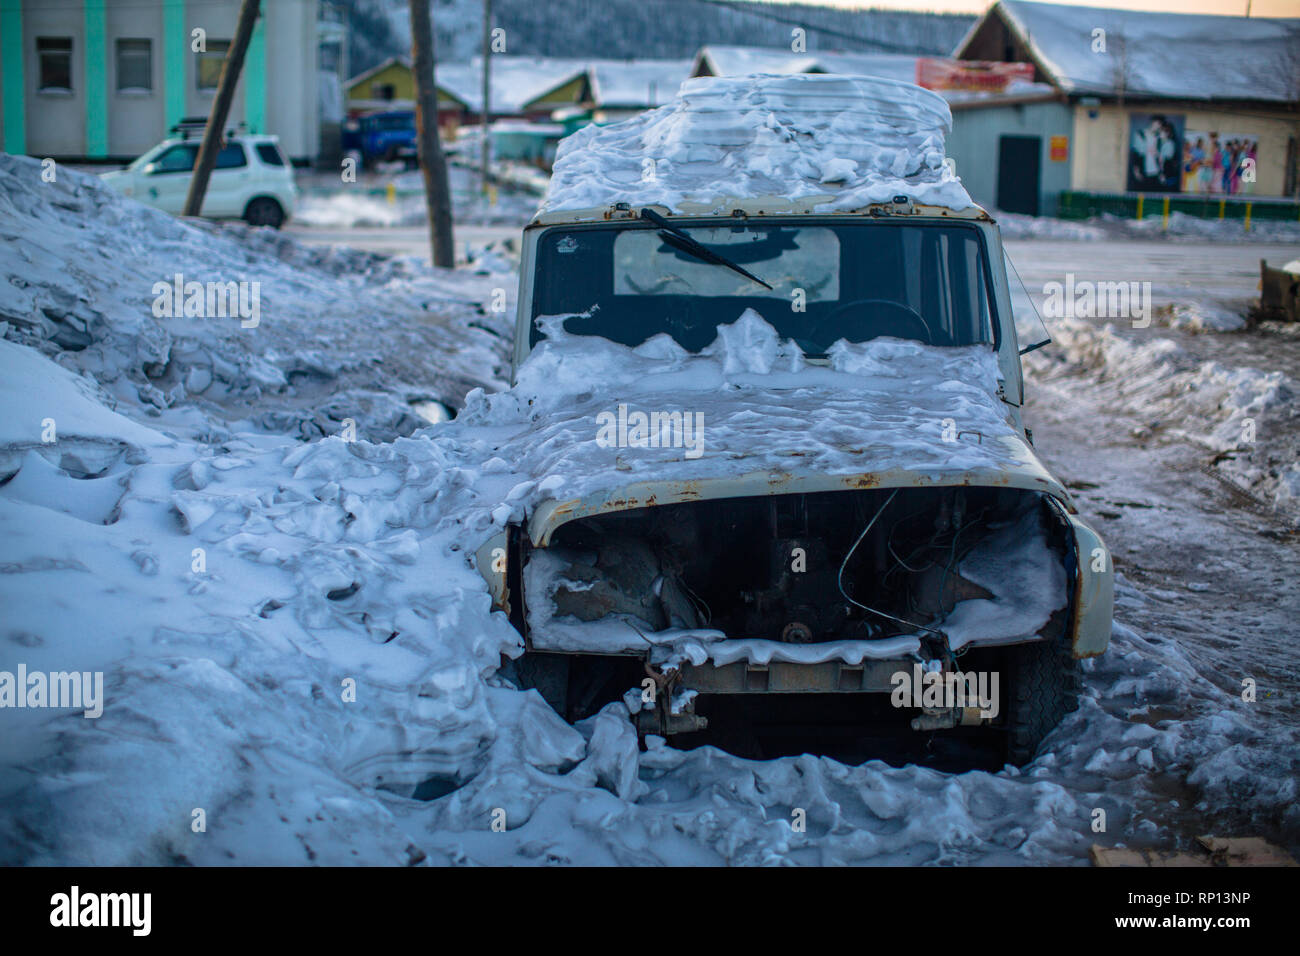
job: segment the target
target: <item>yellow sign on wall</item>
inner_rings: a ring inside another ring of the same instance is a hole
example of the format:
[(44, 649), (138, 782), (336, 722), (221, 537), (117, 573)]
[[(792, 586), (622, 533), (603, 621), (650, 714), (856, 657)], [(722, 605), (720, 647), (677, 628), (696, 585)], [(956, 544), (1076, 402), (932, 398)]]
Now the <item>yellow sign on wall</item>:
[(1050, 136), (1049, 153), (1049, 157), (1051, 161), (1060, 162), (1064, 162), (1068, 160), (1068, 136)]

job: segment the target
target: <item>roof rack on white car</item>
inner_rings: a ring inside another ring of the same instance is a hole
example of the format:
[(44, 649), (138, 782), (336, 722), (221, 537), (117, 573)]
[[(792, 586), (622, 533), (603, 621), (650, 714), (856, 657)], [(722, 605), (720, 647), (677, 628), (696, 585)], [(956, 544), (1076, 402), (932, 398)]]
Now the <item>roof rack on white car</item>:
[[(196, 137), (206, 131), (208, 121), (207, 117), (184, 117), (169, 130), (183, 140), (189, 140), (192, 136)], [(226, 131), (225, 138), (228, 139), (235, 135), (247, 134), (249, 130), (247, 123), (242, 121), (234, 127)]]

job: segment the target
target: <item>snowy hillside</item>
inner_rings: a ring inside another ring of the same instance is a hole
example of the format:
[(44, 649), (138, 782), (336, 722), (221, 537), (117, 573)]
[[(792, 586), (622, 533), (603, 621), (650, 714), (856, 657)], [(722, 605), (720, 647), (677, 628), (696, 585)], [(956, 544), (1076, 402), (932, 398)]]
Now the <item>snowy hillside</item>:
[[(493, 25), (506, 31), (507, 53), (545, 56), (606, 58), (691, 57), (702, 45), (713, 44), (789, 48), (793, 27), (804, 28), (808, 50), (948, 55), (974, 21), (974, 16), (885, 10), (852, 10), (813, 3), (752, 3), (741, 0), (731, 5), (690, 0), (552, 0), (542, 4), (521, 0), (493, 0)], [(408, 0), (341, 0), (350, 17), (350, 69), (354, 75), (392, 55), (410, 53)], [(466, 62), (481, 51), (482, 0), (432, 0), (432, 15), (438, 57), (445, 62)]]

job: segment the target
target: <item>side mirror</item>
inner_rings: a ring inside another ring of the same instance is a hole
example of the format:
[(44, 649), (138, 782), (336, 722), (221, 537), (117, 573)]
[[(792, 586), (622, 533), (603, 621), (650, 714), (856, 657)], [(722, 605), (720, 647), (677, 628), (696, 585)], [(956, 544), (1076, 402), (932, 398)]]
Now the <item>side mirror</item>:
[(158, 163), (156, 161), (152, 161), (144, 166), (141, 171), (143, 175), (152, 175), (157, 174), (160, 170)]

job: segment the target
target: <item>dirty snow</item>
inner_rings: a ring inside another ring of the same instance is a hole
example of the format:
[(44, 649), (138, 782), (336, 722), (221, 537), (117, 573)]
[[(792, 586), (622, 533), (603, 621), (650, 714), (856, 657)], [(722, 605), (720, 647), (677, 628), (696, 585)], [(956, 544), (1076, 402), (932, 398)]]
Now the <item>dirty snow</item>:
[(1141, 221), (1107, 214), (1085, 220), (1074, 220), (1032, 216), (993, 210), (1004, 239), (1034, 239), (1090, 241), (1120, 238), (1158, 239), (1179, 242), (1210, 240), (1216, 242), (1300, 242), (1300, 223), (1263, 219), (1256, 217), (1248, 229), (1243, 219), (1233, 218), (1218, 219), (1193, 216), (1177, 211), (1171, 212), (1166, 221), (1157, 210), (1154, 215), (1148, 205), (1146, 215)]
[[(1087, 374), (1108, 403), (1141, 417), (1149, 431), (1158, 430), (1193, 442), (1215, 453), (1214, 467), (1241, 489), (1276, 507), (1300, 517), (1300, 414), (1295, 401), (1300, 386), (1282, 371), (1238, 366), (1192, 357), (1172, 339), (1160, 337), (1136, 339), (1124, 335), (1110, 323), (1100, 326), (1081, 319), (1061, 319), (1051, 326), (1056, 348), (1045, 355), (1031, 355), (1026, 362), (1044, 381)], [(1202, 329), (1212, 306), (1175, 307), (1173, 325), (1190, 324), (1196, 316)]]
[[(210, 416), (270, 431), (309, 437), (338, 433), (349, 416), (362, 436), (382, 439), (412, 432), (423, 423), (410, 404), (432, 400), (455, 408), (472, 388), (495, 382), (506, 367), (506, 323), (485, 308), (495, 287), (514, 285), (491, 276), (430, 274), (412, 259), (391, 259), (351, 250), (302, 247), (274, 231), (184, 221), (134, 203), (124, 204), (97, 179), (61, 170), (56, 183), (42, 183), (37, 160), (6, 156), (0, 157), (0, 321), (3, 337), (32, 346), (102, 383), (114, 400), (148, 407), (170, 425), (198, 433), (210, 427)], [(155, 287), (176, 285), (178, 275), (183, 283), (245, 283), (253, 318), (188, 316), (190, 296), (185, 285), (182, 314), (173, 315), (176, 298)]]
[[(467, 416), (404, 436), (365, 428), (355, 442), (305, 429), (312, 402), (261, 369), (285, 370), (309, 343), (318, 364), (348, 383), (359, 352), (402, 366), (413, 346), (401, 331), (426, 313), (454, 327), (463, 306), (449, 291), (481, 280), (374, 260), (348, 280), (285, 237), (184, 225), (99, 193), (92, 181), (61, 170), (58, 190), (40, 185), (35, 162), (2, 157), (3, 203), (6, 338), (0, 345), (0, 403), (8, 410), (0, 440), (14, 474), (0, 488), (0, 669), (104, 669), (108, 700), (98, 720), (67, 711), (0, 710), (0, 860), (5, 863), (388, 864), (909, 864), (1083, 862), (1095, 807), (1107, 809), (1111, 832), (1135, 844), (1169, 842), (1182, 834), (1167, 815), (1171, 783), (1204, 813), (1220, 807), (1294, 835), (1299, 829), (1292, 739), (1262, 734), (1241, 703), (1197, 673), (1177, 643), (1116, 625), (1110, 653), (1087, 665), (1086, 697), (1029, 769), (957, 774), (871, 762), (855, 768), (812, 755), (755, 763), (707, 748), (681, 753), (655, 740), (640, 754), (622, 702), (570, 728), (533, 692), (519, 693), (497, 672), (503, 657), (518, 653), (518, 636), (497, 612), (469, 557), (502, 502), (536, 500), (514, 460), (501, 455), (520, 427), (507, 395), (470, 397)], [(151, 317), (147, 292), (158, 257), (184, 257), (185, 270), (222, 279), (244, 272), (267, 280), (261, 338), (244, 340), (217, 319), (174, 328)], [(784, 371), (764, 356), (727, 374), (719, 357), (706, 357), (712, 389), (767, 373), (808, 385), (818, 376), (880, 382), (901, 352), (859, 353), (852, 367)], [(218, 399), (151, 393), (145, 361), (206, 368), (189, 354), (223, 360)], [(435, 352), (429, 361), (457, 368), (465, 353)], [(672, 356), (665, 380), (686, 378), (685, 363)], [(807, 833), (791, 830), (794, 808), (807, 811)], [(1143, 598), (1119, 579), (1120, 606)], [(982, 409), (972, 385), (951, 397)], [(57, 440), (42, 441), (42, 419), (58, 423)], [(1178, 701), (1178, 719), (1158, 717), (1167, 701)], [(206, 811), (206, 831), (192, 829), (195, 809)], [(506, 832), (490, 829), (496, 810), (505, 812)], [(457, 334), (474, 338), (468, 314)], [(528, 470), (549, 460), (539, 448)]]

